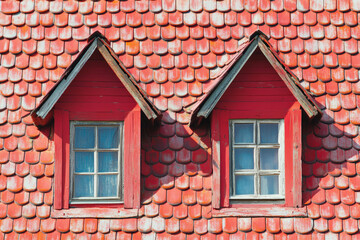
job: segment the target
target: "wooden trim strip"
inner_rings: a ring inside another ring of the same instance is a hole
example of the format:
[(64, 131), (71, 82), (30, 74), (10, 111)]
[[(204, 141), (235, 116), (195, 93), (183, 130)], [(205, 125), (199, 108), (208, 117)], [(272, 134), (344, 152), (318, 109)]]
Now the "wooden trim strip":
[(292, 148), (293, 158), (293, 206), (298, 207), (302, 206), (302, 163), (301, 159), (302, 155), (302, 124), (301, 126), (302, 118), (302, 112), (299, 106), (296, 108), (290, 109), (291, 113), (291, 119), (293, 130)]
[(318, 111), (311, 103), (304, 94), (295, 83), (296, 80), (287, 72), (275, 57), (265, 44), (265, 43), (260, 40), (258, 43), (260, 49), (269, 62), (284, 82), (290, 91), (293, 95), (299, 102), (309, 117), (309, 118), (313, 118), (315, 116), (319, 113)]
[(62, 140), (63, 162), (62, 166), (63, 182), (62, 181), (63, 187), (63, 202), (62, 206), (64, 210), (69, 208), (70, 188), (70, 125), (69, 112), (67, 111), (62, 111), (62, 135)]
[(272, 207), (255, 207), (247, 208), (249, 207), (243, 208), (224, 208), (220, 210), (217, 210), (213, 209), (212, 212), (212, 217), (268, 217), (307, 217), (307, 211), (306, 207), (301, 208), (281, 207), (274, 207), (270, 206)]
[(63, 131), (63, 126), (62, 111), (58, 110), (55, 110), (54, 114), (55, 120), (54, 125), (55, 159), (55, 172), (54, 183), (55, 181), (54, 190), (54, 208), (57, 209), (62, 209), (63, 204), (62, 199), (63, 201), (63, 169), (64, 165), (63, 160), (63, 144), (62, 140), (63, 134), (62, 129)]
[(140, 173), (141, 165), (140, 166), (141, 158), (141, 118), (140, 109), (141, 108), (137, 107), (129, 113), (126, 117), (124, 121), (124, 161), (124, 208), (140, 208), (140, 196), (141, 188), (140, 190), (141, 172)]
[(139, 210), (137, 209), (112, 208), (111, 208), (71, 208), (73, 209), (59, 210), (53, 210), (51, 213), (51, 217), (54, 218), (102, 218), (115, 219), (113, 218), (120, 219), (139, 217)]
[(213, 169), (212, 182), (212, 207), (216, 209), (220, 209), (221, 205), (220, 206), (221, 179), (221, 171), (220, 166), (221, 162), (220, 151), (220, 116), (219, 112), (215, 110), (212, 116), (211, 124), (212, 146), (212, 165)]

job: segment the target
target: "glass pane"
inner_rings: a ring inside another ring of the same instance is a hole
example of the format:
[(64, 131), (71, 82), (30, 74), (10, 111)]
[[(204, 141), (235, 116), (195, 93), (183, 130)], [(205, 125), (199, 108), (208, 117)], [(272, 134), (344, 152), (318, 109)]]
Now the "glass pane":
[(74, 178), (74, 197), (93, 197), (94, 195), (94, 176), (90, 175), (75, 175)]
[(94, 148), (95, 144), (95, 128), (93, 127), (75, 127), (75, 138), (74, 142), (75, 148)]
[(234, 126), (234, 137), (235, 143), (239, 143), (243, 144), (248, 143), (253, 143), (254, 141), (254, 130), (253, 132), (254, 127), (252, 123), (235, 123)]
[(75, 172), (94, 172), (94, 153), (92, 152), (75, 152)]
[(278, 142), (278, 127), (279, 129), (278, 123), (260, 123), (260, 143), (263, 144), (277, 144)]
[(116, 152), (99, 152), (98, 155), (98, 159), (99, 167), (98, 165), (99, 172), (117, 172), (118, 170), (118, 153)]
[(272, 175), (268, 176), (262, 176), (260, 177), (261, 187), (261, 195), (279, 194), (279, 176), (277, 175)]
[(98, 130), (98, 139), (99, 143), (98, 144), (99, 148), (104, 149), (114, 148), (118, 148), (119, 144), (119, 128), (117, 127), (99, 127)]
[(254, 169), (254, 149), (252, 148), (235, 148), (234, 151), (235, 169)]
[(98, 195), (100, 197), (116, 197), (117, 195), (118, 184), (117, 179), (117, 175), (100, 175), (98, 176), (99, 182), (98, 186), (99, 184)]
[(260, 151), (260, 169), (264, 170), (273, 169), (278, 169), (278, 149), (266, 148), (261, 148)]
[(236, 175), (235, 178), (235, 185), (236, 183), (235, 190), (235, 195), (241, 195), (254, 194), (254, 176), (252, 175)]

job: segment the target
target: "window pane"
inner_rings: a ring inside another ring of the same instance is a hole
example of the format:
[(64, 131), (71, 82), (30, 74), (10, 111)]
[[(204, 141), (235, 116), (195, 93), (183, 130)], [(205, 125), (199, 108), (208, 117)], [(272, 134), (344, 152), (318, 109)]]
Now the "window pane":
[(75, 127), (75, 143), (74, 141), (75, 148), (94, 148), (95, 144), (95, 128), (93, 127)]
[(254, 169), (254, 149), (252, 148), (235, 148), (234, 150), (235, 168), (236, 169)]
[(98, 176), (99, 182), (98, 186), (99, 184), (98, 195), (100, 197), (116, 197), (117, 195), (118, 184), (117, 181), (117, 175), (100, 175)]
[(265, 148), (261, 148), (260, 151), (260, 169), (264, 170), (273, 169), (278, 169), (278, 149)]
[(277, 175), (272, 175), (268, 176), (261, 176), (260, 180), (261, 184), (261, 193), (262, 195), (279, 194), (279, 185), (278, 180), (279, 182), (279, 176)]
[(98, 142), (99, 148), (105, 149), (114, 148), (118, 148), (119, 144), (119, 128), (117, 127), (99, 127), (98, 130), (98, 138), (99, 144)]
[(118, 153), (116, 152), (99, 152), (98, 155), (98, 165), (99, 163), (98, 170), (100, 172), (117, 172), (118, 170)]
[(75, 175), (74, 180), (75, 181), (74, 184), (75, 185), (74, 190), (74, 197), (93, 197), (94, 195), (94, 176), (90, 175)]
[(254, 128), (252, 123), (237, 123), (235, 124), (234, 125), (234, 137), (235, 143), (242, 143), (240, 144), (249, 143), (253, 143), (254, 141), (254, 132), (253, 130)]
[(75, 152), (75, 172), (94, 172), (94, 153), (92, 152)]
[(235, 185), (236, 183), (235, 190), (235, 195), (241, 195), (250, 194), (254, 194), (254, 176), (252, 175), (236, 175), (235, 178)]
[(260, 143), (263, 144), (277, 144), (278, 142), (278, 123), (260, 123)]

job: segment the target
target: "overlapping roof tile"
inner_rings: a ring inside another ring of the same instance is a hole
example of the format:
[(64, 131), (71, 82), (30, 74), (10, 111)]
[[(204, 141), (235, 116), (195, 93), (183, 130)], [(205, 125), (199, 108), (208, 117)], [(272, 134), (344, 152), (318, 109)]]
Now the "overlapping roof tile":
[[(357, 167), (359, 146), (358, 127), (360, 123), (358, 107), (359, 81), (358, 41), (360, 36), (357, 20), (360, 7), (358, 1), (291, 1), (287, 0), (263, 1), (159, 1), (33, 1), (1, 1), (0, 22), (0, 52), (1, 56), (0, 79), (0, 161), (1, 165), (0, 186), (0, 229), (4, 238), (72, 238), (79, 237), (99, 239), (120, 237), (169, 238), (231, 237), (235, 238), (299, 236), (303, 237), (344, 238), (356, 237), (359, 231), (359, 181)], [(303, 177), (303, 197), (308, 218), (211, 218), (211, 186), (209, 182), (211, 178), (210, 136), (208, 132), (194, 132), (188, 126), (190, 115), (186, 107), (197, 102), (214, 87), (216, 73), (226, 70), (243, 42), (258, 29), (270, 37), (269, 43), (286, 65), (298, 78), (304, 88), (310, 91), (323, 110), (323, 115), (316, 125), (308, 128), (304, 138)], [(142, 181), (145, 196), (144, 217), (124, 221), (113, 219), (54, 219), (49, 216), (53, 198), (52, 182), (54, 165), (52, 140), (49, 134), (41, 132), (34, 126), (29, 115), (85, 47), (89, 35), (97, 30), (103, 33), (123, 64), (141, 86), (156, 107), (164, 113), (159, 131), (144, 136)]]

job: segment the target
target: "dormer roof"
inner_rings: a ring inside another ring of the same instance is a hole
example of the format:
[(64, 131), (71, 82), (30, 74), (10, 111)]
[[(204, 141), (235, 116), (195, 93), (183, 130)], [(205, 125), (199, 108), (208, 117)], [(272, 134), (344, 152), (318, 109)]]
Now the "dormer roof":
[(194, 104), (188, 108), (191, 112), (191, 118), (190, 125), (197, 125), (203, 118), (207, 118), (211, 113), (214, 108), (230, 85), (239, 73), (245, 64), (256, 50), (259, 49), (269, 62), (283, 81), (289, 90), (300, 104), (310, 119), (313, 118), (321, 113), (320, 107), (316, 103), (312, 97), (301, 84), (299, 80), (283, 62), (268, 42), (266, 35), (259, 31), (257, 31), (249, 39), (245, 39), (242, 44), (239, 44), (238, 53), (234, 55), (224, 67), (212, 77), (214, 81), (212, 88), (205, 94)]
[(67, 89), (80, 71), (96, 50), (98, 50), (107, 63), (124, 86), (140, 107), (145, 115), (150, 120), (155, 120), (162, 114), (149, 99), (147, 95), (137, 83), (130, 73), (126, 69), (113, 51), (105, 37), (100, 32), (96, 32), (89, 37), (88, 43), (72, 63), (63, 74), (60, 79), (41, 101), (38, 107), (32, 111), (31, 115), (36, 125), (45, 125), (51, 117), (51, 111), (57, 102)]

